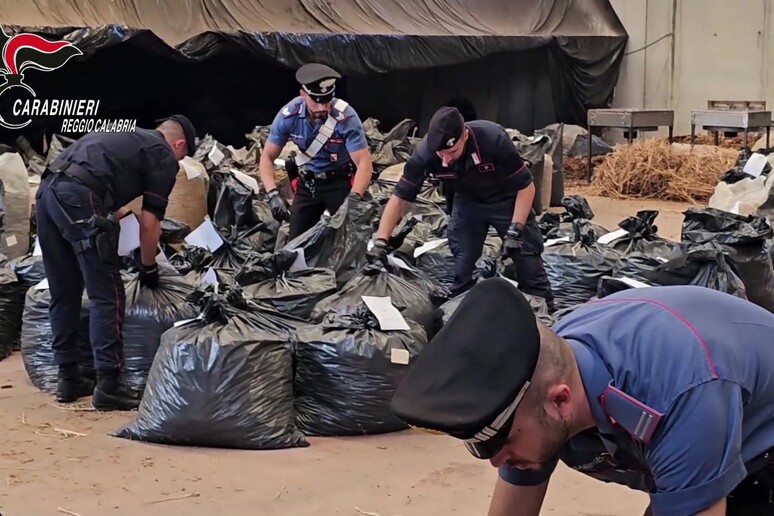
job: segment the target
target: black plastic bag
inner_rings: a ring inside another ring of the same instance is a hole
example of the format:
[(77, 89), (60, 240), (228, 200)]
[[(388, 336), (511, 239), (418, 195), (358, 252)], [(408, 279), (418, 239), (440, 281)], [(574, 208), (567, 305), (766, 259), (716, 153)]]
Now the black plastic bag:
[(652, 242), (641, 242), (636, 245), (637, 251), (626, 254), (615, 264), (612, 275), (616, 278), (627, 278), (653, 285), (657, 284), (658, 269), (673, 259), (678, 259), (685, 254), (680, 243), (664, 240), (657, 240)]
[(559, 310), (574, 305), (584, 303), (596, 295), (599, 278), (606, 275), (611, 275), (616, 262), (621, 258), (621, 253), (615, 250), (599, 246), (596, 242), (596, 234), (587, 220), (577, 220), (573, 222), (575, 231), (574, 242), (563, 243), (546, 247), (542, 256), (546, 272), (555, 297), (555, 308)]
[(248, 261), (235, 278), (243, 288), (246, 297), (262, 304), (271, 306), (278, 311), (308, 321), (316, 304), (336, 292), (337, 286), (335, 273), (329, 269), (305, 269), (290, 271), (296, 256), (295, 252), (284, 250), (275, 255), (265, 254), (259, 255)]
[(159, 288), (151, 289), (140, 285), (138, 273), (124, 273), (123, 277), (126, 295), (126, 304), (123, 328), (124, 352), (124, 366), (121, 373), (121, 378), (125, 385), (139, 392), (143, 390), (163, 333), (179, 321), (197, 317), (199, 310), (185, 300), (194, 292), (194, 287), (182, 277), (164, 268), (160, 268)]
[(451, 289), (416, 268), (405, 268), (411, 266), (404, 262), (400, 263), (388, 260), (388, 264), (384, 267), (391, 273), (399, 276), (410, 283), (422, 288), (429, 295), (434, 306), (439, 306), (449, 300), (451, 293)]
[(19, 343), (22, 318), (22, 313), (24, 306), (24, 296), (21, 291), (19, 282), (14, 272), (6, 267), (0, 270), (0, 360), (9, 357), (15, 349), (19, 349)]
[[(469, 290), (456, 296), (439, 307), (436, 313), (436, 332), (440, 330), (442, 326), (446, 324), (457, 309)], [(549, 326), (553, 324), (554, 319), (549, 312), (546, 300), (538, 296), (534, 296), (521, 292), (529, 302), (538, 320)]]
[(625, 254), (631, 252), (641, 250), (637, 247), (646, 243), (655, 241), (660, 239), (657, 233), (658, 228), (655, 224), (655, 220), (659, 214), (658, 210), (640, 210), (635, 216), (626, 218), (618, 224), (619, 228), (627, 232), (627, 234), (614, 240), (607, 245)]
[[(589, 150), (589, 138), (588, 134), (578, 134), (567, 154), (572, 157), (587, 157)], [(591, 152), (592, 156), (601, 156), (613, 152), (613, 148), (596, 135), (592, 135), (592, 145)]]
[[(49, 317), (50, 299), (50, 291), (46, 289), (30, 289), (26, 295), (23, 308), (23, 321), (21, 333), (21, 354), (25, 369), (33, 385), (45, 393), (54, 394), (57, 388), (58, 374), (58, 367), (54, 362), (54, 355), (52, 347), (52, 332)], [(77, 344), (79, 355), (79, 363), (82, 375), (89, 377), (94, 377), (94, 361), (89, 338), (89, 302), (85, 294), (82, 301), (81, 316)]]
[(366, 311), (345, 315), (329, 314), (321, 324), (299, 330), (296, 350), (295, 401), (299, 429), (306, 435), (325, 436), (345, 436), (374, 434), (397, 431), (407, 428), (406, 424), (394, 415), (389, 408), (391, 398), (410, 366), (423, 350), (427, 342), (425, 331), (415, 322), (407, 320), (410, 331), (381, 331), (375, 317)]
[(293, 344), (296, 330), (303, 323), (280, 313), (258, 308), (235, 296), (209, 294), (200, 300), (204, 307), (201, 317), (172, 328), (165, 333), (150, 372), (145, 392), (136, 418), (115, 433), (119, 437), (162, 444), (247, 449), (275, 449), (309, 446), (296, 426), (293, 393)]
[(750, 216), (742, 216), (710, 208), (703, 209), (689, 208), (684, 214), (681, 240), (695, 244), (702, 244), (712, 242), (719, 244), (730, 260), (744, 283), (748, 300), (774, 313), (774, 271), (771, 258), (768, 253), (767, 240), (774, 236), (774, 232), (762, 217)]
[(711, 242), (706, 244), (693, 246), (687, 246), (687, 251), (683, 256), (674, 259), (658, 267), (652, 276), (654, 285), (695, 285), (721, 291), (744, 299), (748, 299), (745, 285), (738, 274), (736, 268), (728, 257), (723, 247), (716, 243)]
[(45, 270), (42, 257), (29, 254), (29, 255), (13, 260), (7, 266), (14, 271), (20, 283), (20, 287), (24, 295), (30, 287), (38, 284), (46, 278)]
[(169, 258), (169, 262), (179, 273), (184, 275), (194, 270), (199, 270), (209, 267), (237, 271), (255, 254), (273, 250), (273, 235), (268, 234), (268, 229), (262, 224), (258, 224), (250, 228), (241, 230), (235, 227), (225, 228), (216, 228), (224, 243), (212, 253), (207, 249), (186, 245), (177, 253)]
[(192, 231), (190, 227), (184, 223), (179, 222), (169, 219), (164, 219), (161, 223), (161, 230), (160, 243), (165, 244), (180, 244), (184, 242), (184, 240)]
[(223, 227), (235, 226), (239, 228), (251, 227), (261, 222), (260, 218), (254, 209), (253, 203), (256, 195), (252, 188), (242, 183), (231, 172), (217, 171), (211, 174), (208, 198), (209, 211), (213, 222), (216, 226)]
[(398, 275), (390, 273), (382, 265), (368, 265), (362, 269), (362, 274), (353, 278), (338, 292), (324, 299), (317, 305), (312, 314), (312, 321), (317, 322), (322, 322), (327, 314), (351, 315), (368, 309), (361, 296), (390, 297), (392, 303), (401, 313), (404, 318), (418, 322), (431, 338), (433, 330), (434, 306), (426, 290), (403, 279)]
[(594, 218), (594, 214), (587, 200), (583, 197), (579, 195), (570, 195), (562, 198), (561, 204), (566, 210), (562, 213), (548, 212), (543, 214), (538, 222), (544, 241), (559, 239), (574, 239), (575, 231), (572, 223), (576, 220), (584, 220), (586, 224), (590, 229), (595, 240), (609, 232), (606, 228), (590, 221)]
[(336, 274), (338, 285), (342, 285), (358, 274), (360, 269), (367, 263), (367, 245), (373, 234), (371, 222), (376, 212), (376, 205), (369, 200), (359, 201), (348, 198), (337, 211), (329, 217), (324, 215), (318, 223), (307, 231), (288, 243), (283, 249), (288, 250), (303, 249), (306, 265), (311, 268), (325, 268), (333, 270)]
[(212, 285), (211, 281), (214, 281), (219, 286), (233, 287), (238, 285), (235, 276), (237, 271), (230, 269), (209, 267), (191, 270), (184, 275), (185, 281), (191, 285), (196, 289), (205, 288), (209, 285)]

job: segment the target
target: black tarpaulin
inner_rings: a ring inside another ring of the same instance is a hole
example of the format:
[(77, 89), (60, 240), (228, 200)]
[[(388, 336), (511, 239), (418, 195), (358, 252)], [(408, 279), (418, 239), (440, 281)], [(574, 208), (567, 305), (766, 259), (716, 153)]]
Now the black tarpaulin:
[[(126, 113), (138, 108), (148, 111), (146, 119), (171, 109), (190, 113), (196, 126), (227, 142), (232, 134), (240, 138), (255, 125), (268, 124), (281, 106), (299, 90), (292, 73), (302, 62), (319, 61), (332, 65), (346, 76), (340, 92), (365, 116), (373, 116), (390, 125), (408, 117), (424, 123), (433, 110), (454, 97), (470, 97), (479, 115), (525, 132), (559, 121), (583, 124), (587, 107), (607, 107), (612, 97), (628, 35), (607, 0), (305, 0), (248, 2), (244, 0), (182, 0), (174, 5), (153, 0), (125, 0), (116, 3), (99, 0), (3, 0), (0, 21), (10, 33), (25, 30), (70, 40), (85, 54), (37, 81), (52, 83), (46, 89), (80, 99), (102, 92), (102, 110)], [(91, 74), (120, 83), (119, 91), (105, 92), (106, 84), (87, 86), (88, 70), (78, 64), (110, 53)], [(214, 103), (206, 97), (229, 89), (233, 92)], [(238, 120), (232, 129), (226, 126), (227, 115)], [(130, 46), (132, 50), (112, 48)]]

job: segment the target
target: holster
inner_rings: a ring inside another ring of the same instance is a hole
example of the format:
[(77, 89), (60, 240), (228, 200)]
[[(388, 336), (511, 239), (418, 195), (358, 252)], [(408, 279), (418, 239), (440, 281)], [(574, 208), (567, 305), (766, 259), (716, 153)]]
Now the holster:
[(291, 182), (299, 177), (299, 170), (298, 166), (295, 161), (295, 158), (292, 157), (285, 160), (285, 170)]
[(107, 265), (113, 267), (120, 265), (120, 257), (118, 253), (118, 249), (120, 228), (119, 224), (107, 218), (100, 215), (94, 215), (88, 219), (74, 222), (77, 225), (82, 225), (86, 227), (86, 234), (91, 235), (90, 237), (80, 242), (81, 252), (93, 247), (97, 252), (101, 260)]

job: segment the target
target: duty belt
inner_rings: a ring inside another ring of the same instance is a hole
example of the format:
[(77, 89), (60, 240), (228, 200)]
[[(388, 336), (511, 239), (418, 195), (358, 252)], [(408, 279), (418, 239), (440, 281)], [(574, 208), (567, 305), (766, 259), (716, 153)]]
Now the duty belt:
[(55, 161), (49, 168), (51, 172), (55, 174), (60, 173), (72, 178), (79, 182), (90, 190), (101, 200), (104, 207), (108, 211), (112, 209), (113, 197), (109, 188), (89, 171), (80, 165), (70, 162), (65, 162)]
[(299, 174), (303, 181), (307, 182), (312, 181), (325, 181), (332, 180), (336, 178), (348, 178), (355, 170), (354, 165), (350, 164), (346, 166), (322, 171), (311, 171), (304, 167), (299, 167)]

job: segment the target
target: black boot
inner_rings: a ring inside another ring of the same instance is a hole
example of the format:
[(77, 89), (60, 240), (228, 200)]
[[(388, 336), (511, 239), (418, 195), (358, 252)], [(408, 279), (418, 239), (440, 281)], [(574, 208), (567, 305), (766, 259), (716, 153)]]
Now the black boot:
[(80, 398), (91, 395), (94, 389), (94, 383), (82, 377), (77, 363), (59, 364), (58, 377), (58, 382), (56, 396), (56, 401), (62, 403), (70, 403), (74, 402)]
[(92, 402), (94, 408), (100, 411), (130, 410), (137, 409), (140, 403), (140, 399), (131, 391), (124, 386), (119, 381), (119, 369), (111, 369), (109, 370), (97, 370), (97, 383)]

